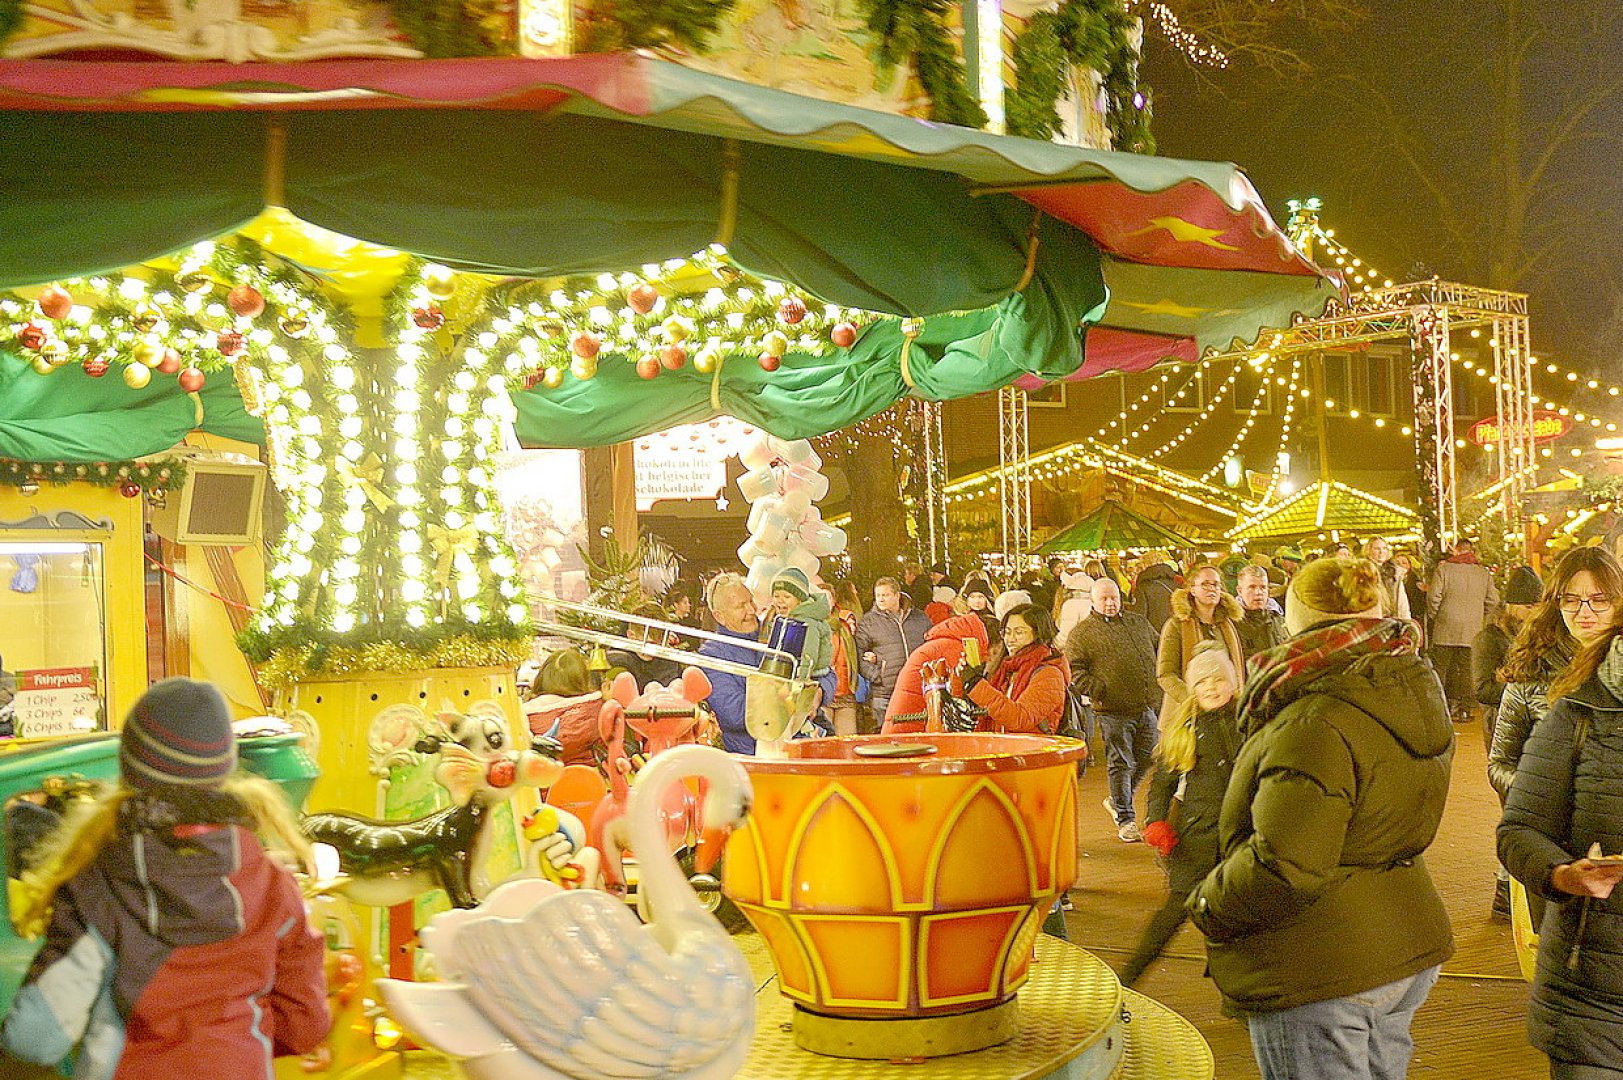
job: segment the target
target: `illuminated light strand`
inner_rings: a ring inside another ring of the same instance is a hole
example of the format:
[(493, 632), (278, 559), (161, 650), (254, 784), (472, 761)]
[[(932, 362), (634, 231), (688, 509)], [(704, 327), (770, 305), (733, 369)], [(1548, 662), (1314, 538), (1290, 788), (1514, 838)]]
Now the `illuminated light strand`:
[(1269, 391), (1273, 383), (1274, 362), (1270, 361), (1264, 370), (1262, 381), (1248, 408), (1247, 417), (1226, 450), (1219, 457), (1216, 465), (1200, 475), (1199, 479), (1209, 481), (1215, 476), (1222, 472), (1228, 459), (1236, 453), (1255, 427), (1257, 423), (1263, 398)]
[(1296, 356), (1293, 360), (1286, 395), (1286, 401), (1280, 437), (1274, 453), (1268, 486), (1261, 500), (1262, 506), (1268, 506), (1280, 492), (1280, 488), (1285, 479), (1286, 471), (1283, 466), (1294, 422), (1294, 415), (1297, 405), (1302, 369), (1302, 359)]
[(1150, 401), (1158, 390), (1162, 390), (1175, 374), (1175, 369), (1168, 369), (1134, 402), (1119, 412), (1115, 418), (1100, 427), (1089, 438), (1094, 441), (1102, 440), (1113, 429), (1121, 426), (1131, 414)]
[(1127, 9), (1141, 9), (1147, 11), (1164, 37), (1193, 63), (1221, 70), (1227, 68), (1230, 62), (1228, 55), (1218, 47), (1202, 41), (1198, 36), (1185, 29), (1175, 13), (1168, 4), (1159, 0), (1128, 0)]
[[(1202, 373), (1198, 369), (1174, 395), (1166, 401), (1160, 409), (1153, 413), (1136, 429), (1117, 440), (1112, 445), (1124, 450), (1127, 444), (1144, 434), (1158, 421), (1167, 416), (1170, 409), (1174, 404), (1183, 400), (1191, 390), (1199, 385)], [(1232, 379), (1216, 391), (1211, 405), (1215, 405), (1220, 398), (1232, 384)], [(1180, 432), (1180, 436), (1187, 437), (1194, 425), (1200, 422), (1198, 418)]]
[[(1562, 416), (1571, 418), (1575, 424), (1586, 424), (1595, 429), (1603, 429), (1608, 432), (1616, 432), (1619, 427), (1618, 423), (1607, 421), (1588, 412), (1569, 406), (1535, 393), (1535, 403)], [(1467, 372), (1496, 386), (1500, 379), (1485, 365), (1476, 363), (1468, 359), (1463, 360), (1457, 352), (1451, 354), (1451, 359)], [(1590, 380), (1593, 384), (1597, 380)]]
[(1231, 389), (1236, 385), (1240, 372), (1239, 364), (1237, 362), (1233, 369), (1225, 380), (1214, 392), (1211, 398), (1194, 420), (1160, 446), (1144, 455), (1151, 460), (1158, 459), (1179, 446), (1190, 437), (1193, 432), (1205, 422), (1212, 413), (1227, 397)]

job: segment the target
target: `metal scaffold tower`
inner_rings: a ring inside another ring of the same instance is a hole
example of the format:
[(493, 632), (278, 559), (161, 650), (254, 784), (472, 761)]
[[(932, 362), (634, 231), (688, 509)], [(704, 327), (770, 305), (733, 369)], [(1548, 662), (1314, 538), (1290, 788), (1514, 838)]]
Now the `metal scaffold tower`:
[(999, 421), (999, 488), (1002, 517), (1001, 524), (1002, 554), (1005, 567), (1014, 568), (1022, 562), (1030, 547), (1031, 531), (1031, 475), (1029, 457), (1028, 405), (1026, 391), (1006, 385), (998, 391)]
[(948, 482), (946, 453), (943, 435), (942, 402), (925, 400), (921, 405), (923, 425), (924, 491), (924, 534), (921, 538), (926, 565), (950, 562), (948, 538), (946, 487)]

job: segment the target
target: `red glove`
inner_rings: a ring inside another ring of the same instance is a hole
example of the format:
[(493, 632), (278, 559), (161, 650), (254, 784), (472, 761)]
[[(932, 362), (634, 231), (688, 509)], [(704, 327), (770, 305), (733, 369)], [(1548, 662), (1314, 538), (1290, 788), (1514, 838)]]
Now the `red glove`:
[(1163, 857), (1168, 856), (1177, 845), (1179, 841), (1178, 835), (1165, 820), (1148, 823), (1142, 830), (1142, 837), (1145, 843), (1157, 850)]

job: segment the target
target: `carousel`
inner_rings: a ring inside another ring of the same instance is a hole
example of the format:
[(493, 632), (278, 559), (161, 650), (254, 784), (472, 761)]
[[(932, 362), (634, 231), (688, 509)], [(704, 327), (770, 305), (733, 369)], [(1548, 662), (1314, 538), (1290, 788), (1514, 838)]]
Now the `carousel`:
[[(527, 724), (514, 676), (537, 635), (659, 652), (634, 617), (529, 594), (501, 526), (493, 463), (507, 445), (597, 447), (727, 413), (759, 426), (739, 489), (753, 507), (740, 564), (758, 597), (785, 566), (814, 575), (846, 538), (815, 511), (828, 483), (806, 438), (865, 418), (905, 395), (937, 400), (1144, 358), (1163, 346), (1174, 298), (1211, 300), (1212, 315), (1180, 328), (1179, 347), (1218, 348), (1322, 309), (1336, 289), (1292, 248), (1237, 170), (1007, 137), (768, 90), (641, 53), (425, 60), (376, 27), (334, 17), (314, 26), (244, 9), (207, 32), (31, 14), (0, 65), (0, 122), (29, 153), (0, 159), (0, 551), (15, 567), (0, 626), (0, 654), (16, 685), (0, 756), (9, 825), (15, 805), (59, 806), (75, 782), (110, 777), (117, 720), (153, 676), (186, 673), (222, 681), (250, 736), (268, 740), (250, 765), (283, 782), (337, 862), (308, 875), (333, 947), (334, 1074), (399, 1075), (402, 1032), (480, 1077), (876, 1075), (1065, 1077), (1211, 1075), (1211, 1054), (1187, 1022), (1119, 986), (1104, 963), (1038, 929), (1076, 875), (1074, 743), (940, 731), (909, 738), (794, 739), (816, 697), (791, 640), (764, 644), (747, 664), (682, 655), (679, 682), (607, 688), (593, 724), (602, 760), (566, 765), (557, 739)], [(758, 756), (737, 760), (700, 746), (709, 673), (744, 679)], [(753, 932), (723, 933), (708, 868), (729, 826), (719, 890)], [(14, 988), (35, 944), (2, 932), (1, 999)], [(194, 598), (187, 623), (150, 618), (166, 588)], [(197, 59), (212, 33), (237, 53)], [(277, 494), (269, 527), (259, 501), (268, 482)]]

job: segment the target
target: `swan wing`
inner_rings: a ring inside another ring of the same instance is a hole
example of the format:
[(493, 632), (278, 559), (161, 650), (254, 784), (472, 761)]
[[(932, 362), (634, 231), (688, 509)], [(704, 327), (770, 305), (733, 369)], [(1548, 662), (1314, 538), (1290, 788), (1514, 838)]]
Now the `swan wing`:
[(754, 983), (745, 960), (719, 928), (682, 935), (668, 953), (620, 900), (603, 893), (577, 890), (543, 898), (520, 919), (500, 916), (463, 921), (455, 933), (452, 964), (467, 987), (467, 997), (488, 1022), (519, 1047), (554, 1070), (577, 1080), (647, 1080), (705, 1075), (713, 1065), (743, 1054), (754, 1031)]

